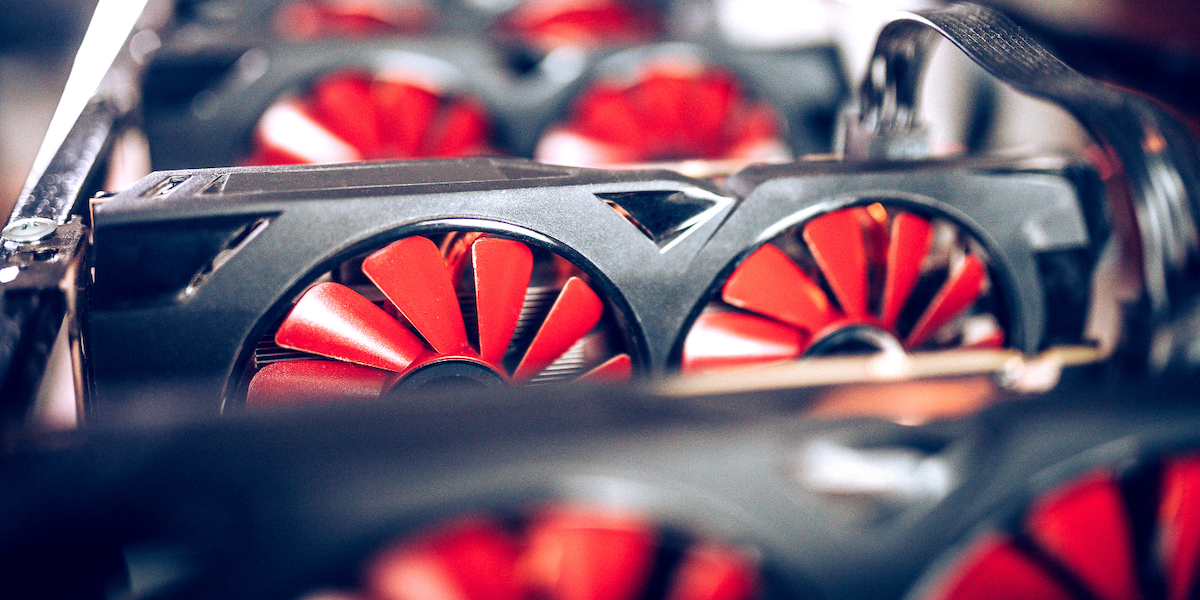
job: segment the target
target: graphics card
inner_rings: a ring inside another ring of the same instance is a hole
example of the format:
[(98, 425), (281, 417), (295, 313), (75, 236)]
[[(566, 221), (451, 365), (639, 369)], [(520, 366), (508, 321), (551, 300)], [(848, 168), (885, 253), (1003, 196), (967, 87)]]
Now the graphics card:
[[(891, 399), (915, 393), (905, 382), (684, 400), (577, 388), (552, 395), (501, 389), (484, 396), (428, 396), (425, 401), (308, 405), (180, 424), (81, 432), (64, 448), (20, 452), (7, 460), (3, 501), (5, 584), (34, 598), (51, 589), (83, 598), (129, 577), (136, 595), (150, 597), (395, 597), (551, 594), (555, 597), (849, 598), (988, 597), (1001, 592), (1063, 587), (1069, 592), (1049, 597), (1092, 597), (1085, 590), (1126, 590), (1168, 580), (1173, 589), (1194, 589), (1186, 566), (1195, 550), (1189, 495), (1196, 444), (1193, 381), (1152, 379), (1129, 386), (1106, 381), (1091, 369), (1074, 373), (1051, 395), (1016, 396), (965, 419), (905, 426), (876, 419), (817, 418), (820, 407), (859, 393)], [(921, 394), (961, 394), (966, 379), (927, 381)], [(1136, 565), (1163, 565), (1167, 579)]]
[[(419, 37), (383, 33), (351, 36), (329, 34), (297, 41), (290, 36), (242, 30), (237, 16), (224, 25), (201, 17), (185, 23), (175, 37), (167, 39), (146, 67), (141, 95), (142, 120), (154, 169), (492, 155), (534, 157), (544, 162), (592, 166), (686, 159), (785, 160), (804, 154), (829, 151), (835, 114), (847, 88), (836, 48), (828, 44), (757, 50), (657, 33), (665, 7), (615, 2), (564, 4), (529, 2), (494, 17), (488, 26), (483, 14), (455, 19), (449, 11)], [(270, 12), (252, 3), (236, 9), (246, 13)]]
[[(746, 170), (720, 184), (659, 171), (606, 171), (542, 165), (508, 159), (463, 160), (288, 168), (236, 168), (159, 173), (94, 206), (94, 265), (85, 336), (95, 411), (113, 410), (140, 393), (160, 396), (164, 389), (190, 390), (164, 396), (209, 412), (240, 405), (248, 387), (252, 398), (280, 395), (274, 388), (338, 395), (320, 381), (354, 387), (346, 396), (373, 396), (434, 380), (534, 382), (579, 377), (615, 358), (626, 376), (818, 356), (955, 347), (1011, 347), (1032, 353), (1053, 344), (1081, 344), (1088, 296), (1059, 289), (1063, 280), (1086, 283), (1102, 231), (1090, 231), (1085, 208), (1099, 203), (1085, 169), (1071, 166), (1015, 173), (1010, 165), (950, 161), (907, 165), (903, 171), (817, 162)], [(301, 361), (316, 356), (358, 366)], [(562, 355), (579, 343), (575, 366)], [(1001, 210), (990, 198), (1017, 198)], [(164, 264), (160, 253), (169, 248), (176, 259)]]

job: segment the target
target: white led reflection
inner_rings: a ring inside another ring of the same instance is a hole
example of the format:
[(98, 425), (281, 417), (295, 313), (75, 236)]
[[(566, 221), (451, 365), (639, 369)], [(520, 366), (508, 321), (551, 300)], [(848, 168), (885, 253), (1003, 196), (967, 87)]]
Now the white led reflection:
[(951, 470), (945, 460), (934, 456), (928, 456), (915, 450), (893, 447), (872, 449), (854, 448), (822, 440), (810, 444), (801, 452), (800, 463), (803, 481), (809, 489), (830, 494), (863, 494), (893, 497), (910, 500), (939, 500), (950, 491), (953, 481)]
[(818, 440), (804, 446), (796, 457), (795, 476), (803, 489), (827, 501), (824, 506), (833, 514), (859, 526), (880, 526), (907, 513), (922, 513), (944, 499), (956, 484), (953, 469), (945, 458), (905, 446), (889, 446), (874, 448), (853, 447), (826, 440)]
[(260, 133), (267, 144), (310, 163), (335, 163), (354, 162), (364, 159), (357, 150), (311, 118), (294, 102), (284, 102), (273, 106), (263, 115), (260, 125)]

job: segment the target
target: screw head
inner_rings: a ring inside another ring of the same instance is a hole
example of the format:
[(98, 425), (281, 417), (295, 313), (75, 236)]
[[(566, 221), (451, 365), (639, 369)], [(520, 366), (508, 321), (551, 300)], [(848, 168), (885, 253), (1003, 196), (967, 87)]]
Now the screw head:
[(16, 220), (4, 228), (1, 235), (4, 239), (17, 242), (29, 242), (36, 241), (46, 238), (56, 230), (57, 224), (54, 220), (40, 217), (31, 217)]

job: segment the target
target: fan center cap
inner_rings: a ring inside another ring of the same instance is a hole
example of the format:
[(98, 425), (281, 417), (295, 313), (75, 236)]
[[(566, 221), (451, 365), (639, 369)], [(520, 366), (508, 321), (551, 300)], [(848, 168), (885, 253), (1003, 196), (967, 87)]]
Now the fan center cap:
[(819, 337), (803, 354), (808, 357), (868, 355), (882, 353), (890, 354), (895, 353), (904, 354), (904, 347), (895, 336), (885, 329), (874, 325), (860, 323), (838, 327)]
[(468, 356), (443, 356), (420, 365), (410, 371), (388, 391), (388, 396), (405, 395), (431, 389), (444, 389), (448, 388), (475, 389), (504, 385), (508, 383), (507, 379), (484, 361)]

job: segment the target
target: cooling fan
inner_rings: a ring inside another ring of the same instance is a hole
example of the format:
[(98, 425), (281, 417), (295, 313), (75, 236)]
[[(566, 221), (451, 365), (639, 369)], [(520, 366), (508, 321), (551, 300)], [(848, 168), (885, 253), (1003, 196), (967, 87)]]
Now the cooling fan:
[[(275, 331), (274, 342), (256, 350), (257, 371), (248, 382), (247, 405), (253, 407), (307, 399), (376, 398), (383, 394), (465, 384), (535, 383), (569, 379), (621, 381), (631, 377), (630, 355), (609, 348), (622, 345), (610, 318), (604, 319), (605, 303), (575, 266), (546, 250), (532, 251), (525, 242), (470, 231), (445, 237), (445, 255), (428, 237), (412, 236), (392, 243), (343, 270), (359, 268), (370, 284), (362, 295), (343, 283), (323, 280), (305, 291)], [(379, 297), (383, 308), (367, 298)], [(290, 355), (286, 350), (301, 351), (301, 356)], [(305, 360), (316, 356), (334, 360)]]
[(1011, 526), (993, 530), (979, 536), (925, 579), (911, 599), (965, 600), (1000, 597), (1054, 600), (1101, 599), (1181, 600), (1196, 597), (1200, 567), (1200, 455), (1179, 454), (1144, 463), (1128, 471), (1102, 469), (1086, 474), (1035, 499)]
[(1003, 314), (992, 295), (987, 253), (976, 239), (946, 218), (900, 205), (878, 203), (849, 207), (821, 214), (779, 235), (749, 254), (722, 283), (717, 299), (697, 318), (684, 343), (680, 367), (686, 371), (724, 366), (745, 365), (814, 356), (959, 347), (1001, 347), (1005, 340)]
[(1083, 330), (1089, 309), (1093, 255), (1108, 234), (1091, 209), (1100, 205), (1094, 171), (1070, 160), (1044, 156), (1023, 170), (988, 159), (966, 158), (914, 162), (901, 169), (886, 165), (857, 165), (818, 160), (748, 167), (725, 180), (744, 200), (695, 263), (689, 276), (712, 282), (705, 301), (694, 308), (674, 347), (675, 359), (682, 371), (698, 371), (826, 356), (1008, 348), (1031, 354), (1052, 345), (1088, 344)]
[(302, 93), (285, 96), (268, 107), (254, 128), (249, 155), (244, 161), (248, 165), (332, 163), (429, 157), (448, 158), (492, 153), (490, 146), (490, 119), (482, 103), (470, 97), (448, 93), (428, 78), (411, 73), (369, 72), (351, 69), (334, 71), (316, 79)]
[(634, 163), (691, 159), (727, 159), (739, 161), (781, 161), (791, 157), (782, 135), (783, 121), (769, 104), (750, 95), (736, 74), (724, 68), (706, 64), (696, 57), (679, 55), (650, 58), (635, 70), (618, 77), (600, 77), (578, 94), (567, 116), (544, 133), (534, 155), (543, 162), (588, 166), (610, 166)]
[(762, 597), (765, 585), (755, 555), (732, 544), (707, 539), (657, 525), (646, 516), (628, 511), (558, 504), (508, 519), (482, 514), (453, 518), (419, 533), (394, 540), (376, 552), (365, 564), (358, 594), (382, 600), (485, 598), (516, 600), (523, 598), (552, 598), (564, 600), (635, 600), (639, 598), (661, 598), (673, 600), (749, 600)]

